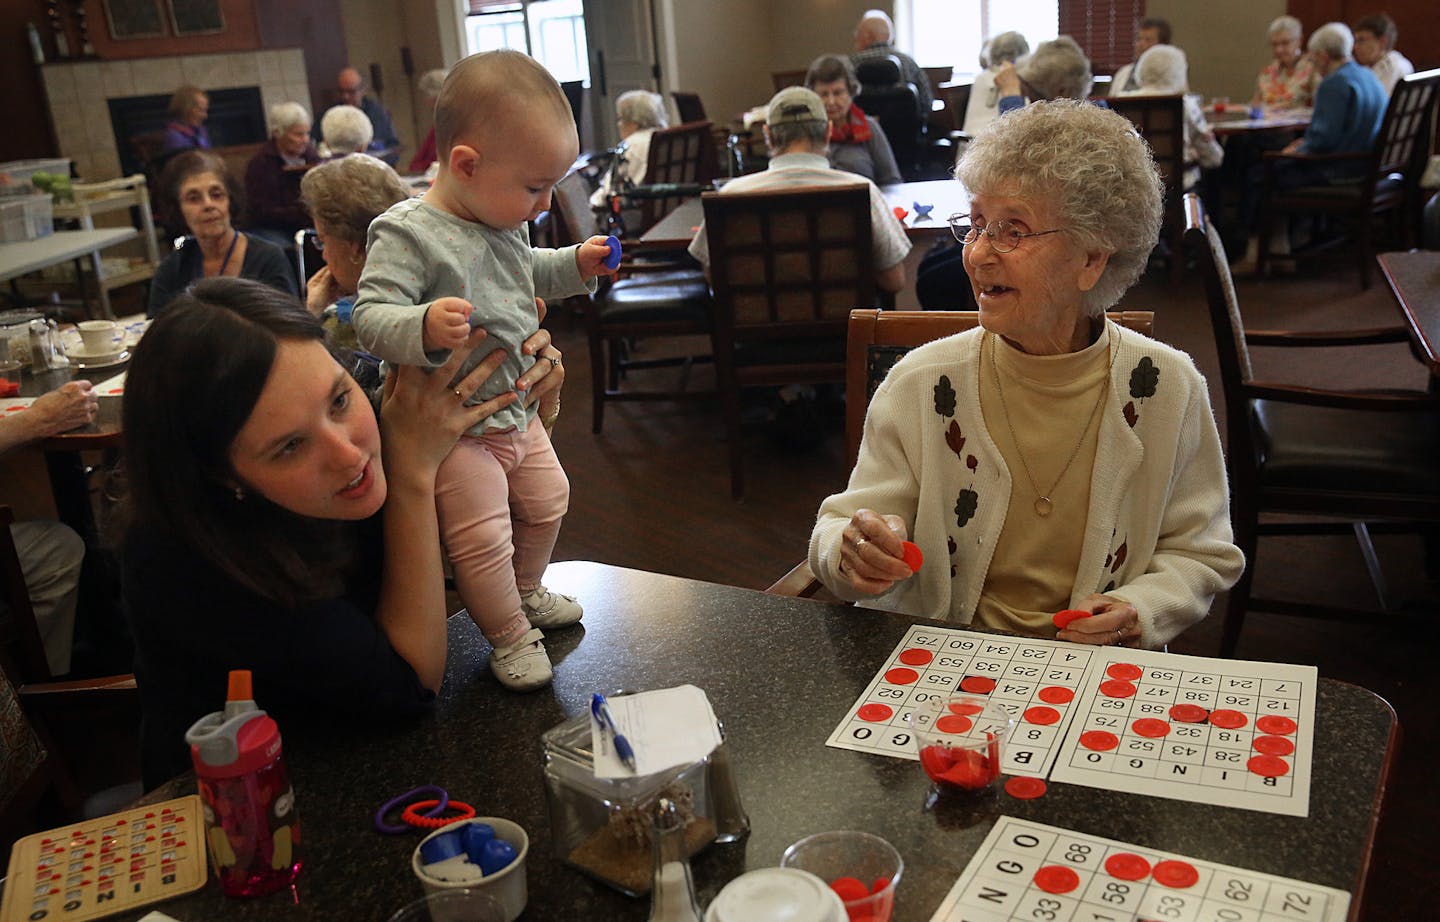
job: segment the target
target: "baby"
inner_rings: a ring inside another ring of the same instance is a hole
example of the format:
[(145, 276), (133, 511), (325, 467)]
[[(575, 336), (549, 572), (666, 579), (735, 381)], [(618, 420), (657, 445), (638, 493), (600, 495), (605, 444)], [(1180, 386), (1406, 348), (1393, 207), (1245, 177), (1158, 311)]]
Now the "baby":
[[(538, 329), (535, 299), (565, 297), (592, 291), (610, 253), (602, 236), (561, 250), (531, 248), (525, 223), (549, 208), (553, 187), (566, 175), (579, 150), (572, 110), (555, 79), (530, 57), (510, 50), (471, 55), (452, 68), (437, 100), (435, 118), (439, 173), (425, 196), (397, 203), (372, 223), (353, 321), (361, 346), (391, 363), (437, 366), (466, 341), (473, 325), (484, 327), (490, 344), (508, 349), (507, 361), (469, 401), (479, 402), (514, 389), (516, 381), (536, 360), (521, 353), (521, 344)], [(582, 617), (582, 607), (572, 598), (546, 590), (541, 581), (568, 505), (569, 485), (535, 409), (516, 401), (481, 422), (460, 439), (437, 473), (436, 502), (442, 537), (462, 601), (493, 647), (489, 666), (502, 684), (516, 691), (548, 685), (553, 673), (540, 630), (572, 624)], [(484, 357), (482, 349), (462, 370), (462, 374)]]

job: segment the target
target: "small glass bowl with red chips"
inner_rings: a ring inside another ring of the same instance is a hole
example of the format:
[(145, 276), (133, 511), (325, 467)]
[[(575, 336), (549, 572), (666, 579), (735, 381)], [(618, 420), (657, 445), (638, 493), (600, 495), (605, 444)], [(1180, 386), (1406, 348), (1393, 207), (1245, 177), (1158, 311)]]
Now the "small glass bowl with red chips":
[(885, 838), (866, 832), (851, 829), (813, 834), (786, 848), (780, 863), (781, 868), (797, 869), (809, 872), (828, 884), (844, 904), (849, 922), (889, 922), (893, 913), (894, 897), (904, 869), (904, 862), (899, 852)]
[(929, 778), (939, 786), (970, 792), (989, 791), (1002, 773), (1002, 748), (1016, 724), (1014, 719), (986, 696), (957, 692), (933, 696), (930, 700), (916, 704), (907, 715), (922, 767)]

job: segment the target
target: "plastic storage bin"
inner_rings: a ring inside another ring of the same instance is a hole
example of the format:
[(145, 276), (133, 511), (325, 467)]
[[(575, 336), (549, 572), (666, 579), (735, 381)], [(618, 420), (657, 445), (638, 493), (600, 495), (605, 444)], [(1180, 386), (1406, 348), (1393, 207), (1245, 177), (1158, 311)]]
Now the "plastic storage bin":
[(6, 196), (0, 199), (0, 242), (19, 242), (36, 239), (53, 234), (53, 203), (51, 197), (45, 194), (34, 194), (23, 196)]
[(629, 895), (638, 896), (650, 891), (652, 874), (651, 831), (653, 804), (662, 794), (675, 802), (684, 815), (687, 858), (704, 848), (717, 838), (707, 783), (708, 759), (647, 776), (606, 779), (594, 775), (589, 712), (560, 724), (543, 734), (547, 796), (557, 857), (570, 866)]
[(30, 178), (37, 172), (59, 173), (69, 177), (71, 160), (63, 158), (44, 158), (12, 161), (0, 164), (0, 196), (10, 196), (29, 195), (36, 191)]

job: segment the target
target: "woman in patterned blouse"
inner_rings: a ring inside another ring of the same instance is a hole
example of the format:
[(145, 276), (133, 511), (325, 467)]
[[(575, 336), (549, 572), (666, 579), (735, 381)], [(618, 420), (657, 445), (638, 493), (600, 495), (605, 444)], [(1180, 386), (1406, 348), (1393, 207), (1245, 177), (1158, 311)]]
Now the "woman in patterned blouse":
[(1296, 17), (1282, 14), (1269, 25), (1268, 35), (1274, 58), (1258, 75), (1256, 92), (1251, 105), (1281, 109), (1306, 108), (1313, 105), (1313, 98), (1318, 79), (1310, 59), (1301, 52), (1302, 25)]

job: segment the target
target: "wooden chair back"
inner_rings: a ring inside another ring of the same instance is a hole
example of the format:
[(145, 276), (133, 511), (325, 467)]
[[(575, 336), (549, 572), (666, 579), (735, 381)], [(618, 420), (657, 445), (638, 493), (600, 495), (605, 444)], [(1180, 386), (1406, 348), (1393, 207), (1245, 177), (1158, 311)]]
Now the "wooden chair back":
[(1185, 229), (1181, 198), (1184, 194), (1185, 148), (1183, 95), (1125, 96), (1106, 100), (1109, 107), (1132, 122), (1141, 136), (1149, 145), (1164, 186), (1162, 238), (1167, 241), (1171, 252), (1169, 263), (1171, 282), (1178, 282), (1183, 272), (1184, 262), (1180, 255)]
[(672, 91), (671, 95), (676, 107), (677, 114), (680, 122), (685, 123), (707, 121), (706, 111), (698, 93), (682, 91)]
[(590, 204), (590, 192), (585, 179), (579, 170), (573, 170), (555, 186), (552, 199), (551, 214), (552, 239), (554, 247), (563, 247), (583, 242), (596, 232), (596, 222)]
[[(852, 311), (848, 320), (846, 370), (846, 436), (847, 458), (850, 468), (856, 462), (869, 401), (889, 371), (903, 355), (917, 346), (974, 328), (979, 322), (978, 311), (884, 311), (867, 309)], [(1153, 329), (1153, 311), (1115, 311), (1106, 316), (1129, 329), (1151, 337)]]
[(947, 124), (947, 131), (952, 133), (962, 131), (973, 85), (973, 83), (950, 83), (942, 84), (938, 89), (937, 97), (944, 101)]
[[(711, 123), (707, 121), (686, 123), (666, 129), (657, 130), (652, 134), (643, 185), (668, 184), (707, 184), (719, 176), (719, 165)], [(641, 203), (641, 227), (633, 232), (641, 233), (670, 212), (684, 200), (694, 196), (679, 194), (643, 199)]]
[(851, 310), (875, 304), (876, 288), (869, 191), (864, 184), (722, 194), (709, 192), (702, 196), (710, 260), (710, 279), (714, 298), (712, 330), (717, 375), (730, 436), (733, 493), (738, 497), (742, 490), (739, 391), (745, 386), (844, 381), (845, 361), (843, 339)]
[(776, 93), (783, 89), (793, 86), (803, 86), (808, 69), (772, 72), (772, 86)]

